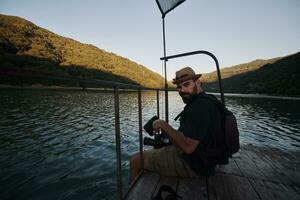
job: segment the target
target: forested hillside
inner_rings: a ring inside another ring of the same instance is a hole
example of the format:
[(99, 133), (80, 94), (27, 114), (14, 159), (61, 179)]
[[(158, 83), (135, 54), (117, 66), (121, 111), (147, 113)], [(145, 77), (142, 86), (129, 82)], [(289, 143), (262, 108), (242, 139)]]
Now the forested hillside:
[[(221, 71), (223, 87), (225, 92), (230, 93), (260, 93), (269, 94), (292, 95), (300, 95), (300, 52), (289, 56), (279, 58), (275, 58), (268, 60), (257, 60), (252, 62), (231, 67), (222, 69)], [(219, 90), (218, 85), (216, 81), (216, 72), (214, 72), (204, 75), (202, 79), (206, 90), (211, 91), (217, 92)]]
[[(164, 79), (158, 74), (153, 72), (147, 68), (128, 59), (106, 51), (89, 44), (83, 44), (74, 40), (60, 36), (19, 17), (0, 15), (0, 84), (5, 84), (22, 86), (45, 85), (91, 87), (100, 87), (103, 82), (99, 84), (96, 80), (112, 82), (118, 82), (159, 88), (163, 87)], [(224, 92), (235, 93), (258, 93), (292, 95), (300, 95), (300, 52), (293, 55), (265, 60), (256, 60), (252, 62), (221, 69)], [(204, 83), (204, 87), (207, 91), (214, 92), (218, 91), (216, 71), (208, 74), (204, 74), (201, 78)], [(88, 85), (86, 80), (91, 80)]]
[(67, 81), (76, 78), (94, 79), (140, 85), (150, 87), (162, 87), (163, 83), (163, 78), (158, 74), (153, 72), (147, 68), (128, 59), (106, 51), (89, 44), (83, 44), (72, 39), (66, 38), (58, 35), (40, 27), (22, 18), (12, 16), (0, 15), (0, 74), (1, 75), (0, 84), (27, 85), (37, 84), (48, 85), (65, 85), (78, 86), (75, 82)]
[[(267, 64), (270, 64), (282, 58), (280, 56), (279, 58), (275, 58), (266, 60), (261, 59), (255, 60), (251, 62), (237, 65), (229, 67), (223, 68), (221, 70), (222, 78), (227, 78), (232, 77), (232, 76), (257, 70), (258, 69)], [(217, 79), (217, 75), (215, 70), (214, 72), (203, 74), (202, 79), (206, 82), (215, 82)]]

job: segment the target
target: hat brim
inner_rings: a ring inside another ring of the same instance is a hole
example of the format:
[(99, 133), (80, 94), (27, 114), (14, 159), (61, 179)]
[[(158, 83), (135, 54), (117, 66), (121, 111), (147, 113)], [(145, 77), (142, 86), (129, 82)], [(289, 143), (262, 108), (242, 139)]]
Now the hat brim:
[(178, 84), (188, 80), (195, 79), (197, 79), (201, 77), (203, 75), (201, 74), (197, 74), (195, 75), (188, 75), (175, 79), (173, 79), (172, 83), (174, 84)]

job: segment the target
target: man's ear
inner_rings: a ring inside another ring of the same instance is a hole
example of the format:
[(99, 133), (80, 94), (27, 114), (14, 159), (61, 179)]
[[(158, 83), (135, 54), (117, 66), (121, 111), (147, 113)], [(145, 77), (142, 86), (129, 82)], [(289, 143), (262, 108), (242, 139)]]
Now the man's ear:
[(195, 80), (195, 82), (198, 87), (201, 92), (202, 90), (202, 81), (201, 83), (200, 79), (196, 79), (198, 80)]

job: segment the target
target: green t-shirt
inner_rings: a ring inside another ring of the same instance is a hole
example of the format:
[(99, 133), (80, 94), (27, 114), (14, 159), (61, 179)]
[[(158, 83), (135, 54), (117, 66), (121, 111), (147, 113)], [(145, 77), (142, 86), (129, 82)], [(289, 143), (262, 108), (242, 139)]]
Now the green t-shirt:
[[(190, 103), (186, 105), (182, 114), (180, 118), (180, 126), (178, 130), (186, 136), (200, 141), (198, 148), (202, 145), (202, 147), (208, 145), (217, 144), (216, 137), (216, 133), (217, 135), (221, 128), (221, 115), (219, 110), (214, 101), (203, 96), (208, 95), (203, 92), (196, 96)], [(199, 173), (200, 167), (201, 169), (201, 164), (197, 155), (197, 148), (196, 151), (189, 155), (184, 154), (184, 159), (189, 163), (196, 173)]]

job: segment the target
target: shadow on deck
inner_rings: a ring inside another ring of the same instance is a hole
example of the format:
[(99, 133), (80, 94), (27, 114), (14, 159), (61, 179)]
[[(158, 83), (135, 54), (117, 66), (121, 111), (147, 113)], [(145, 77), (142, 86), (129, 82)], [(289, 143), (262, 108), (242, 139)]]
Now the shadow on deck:
[(289, 152), (271, 148), (256, 147), (251, 145), (244, 145), (241, 149), (230, 161), (230, 165), (221, 166), (217, 166), (215, 175), (206, 178), (188, 178), (164, 177), (151, 172), (145, 172), (124, 199), (133, 200), (137, 199), (150, 200), (155, 196), (161, 185), (167, 185), (173, 188), (184, 200), (225, 199), (241, 199), (245, 200), (252, 199), (277, 199), (300, 200), (300, 151), (294, 152)]

